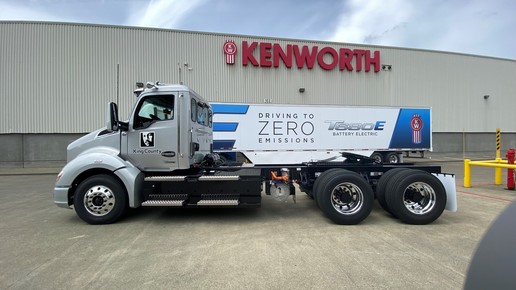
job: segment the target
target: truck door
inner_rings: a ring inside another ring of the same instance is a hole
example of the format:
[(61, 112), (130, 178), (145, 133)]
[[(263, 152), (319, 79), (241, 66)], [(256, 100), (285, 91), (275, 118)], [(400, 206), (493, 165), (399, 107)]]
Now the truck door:
[(127, 150), (125, 153), (128, 159), (136, 166), (144, 171), (171, 171), (178, 168), (178, 140), (178, 114), (176, 114), (177, 100), (177, 94), (168, 93), (164, 94), (147, 95), (141, 98), (135, 108), (126, 136), (122, 136), (127, 139), (122, 141), (122, 149), (126, 140)]
[(208, 105), (200, 102), (193, 97), (191, 99), (191, 138), (190, 142), (198, 145), (198, 151), (190, 151), (190, 157), (192, 158), (192, 162), (196, 163), (201, 162), (205, 154), (210, 153), (211, 146), (212, 142), (212, 133), (211, 129), (212, 125), (212, 114), (211, 110)]

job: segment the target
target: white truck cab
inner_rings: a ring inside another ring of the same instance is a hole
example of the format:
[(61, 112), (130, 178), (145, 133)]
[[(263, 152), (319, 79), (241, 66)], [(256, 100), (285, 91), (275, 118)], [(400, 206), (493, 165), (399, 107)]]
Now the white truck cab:
[[(129, 119), (125, 123), (118, 120), (117, 104), (112, 103), (108, 104), (106, 128), (97, 130), (71, 143), (67, 149), (67, 164), (59, 174), (54, 193), (55, 202), (58, 206), (67, 207), (73, 204), (73, 194), (82, 181), (103, 172), (103, 179), (123, 184), (128, 192), (140, 191), (143, 178), (143, 173), (185, 171), (191, 170), (193, 164), (201, 162), (206, 154), (212, 151), (212, 111), (208, 102), (188, 87), (180, 85), (165, 85), (157, 83), (149, 83), (138, 91), (137, 99)], [(101, 217), (101, 213), (95, 213), (95, 208), (111, 211), (101, 200), (110, 200), (103, 193), (96, 193), (97, 199), (92, 198), (91, 212)], [(128, 206), (139, 207), (142, 201), (138, 194), (128, 194)]]
[(158, 84), (148, 84), (148, 88), (139, 95), (127, 125), (127, 130), (115, 134), (121, 134), (120, 145), (121, 157), (127, 159), (142, 171), (171, 171), (179, 169), (188, 169), (192, 164), (200, 162), (206, 154), (210, 152), (212, 141), (212, 113), (210, 105), (201, 97), (188, 87), (177, 85), (162, 85)]
[(140, 93), (128, 121), (124, 122), (113, 120), (111, 116), (117, 116), (116, 104), (111, 103), (108, 108), (107, 128), (95, 131), (75, 141), (68, 146), (67, 162), (71, 162), (80, 154), (84, 154), (86, 148), (93, 148), (97, 149), (100, 144), (118, 153), (119, 158), (130, 162), (136, 167), (143, 171), (173, 171), (179, 169), (188, 169), (192, 164), (200, 162), (206, 154), (210, 152), (212, 141), (212, 113), (210, 105), (201, 97), (189, 88), (178, 85), (162, 85), (149, 83), (147, 88)]

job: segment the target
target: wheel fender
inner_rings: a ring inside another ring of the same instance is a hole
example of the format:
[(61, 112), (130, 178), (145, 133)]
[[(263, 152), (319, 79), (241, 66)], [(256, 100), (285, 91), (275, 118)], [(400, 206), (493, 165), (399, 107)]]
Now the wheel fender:
[(458, 207), (457, 202), (456, 185), (455, 180), (455, 176), (452, 174), (434, 174), (436, 173), (432, 174), (437, 177), (441, 182), (445, 189), (447, 198), (446, 206), (446, 210), (448, 210), (452, 212), (456, 212)]
[(128, 194), (129, 207), (134, 208), (141, 206), (142, 201), (141, 199), (141, 195), (137, 193), (143, 192), (142, 191), (144, 179), (144, 174), (137, 168), (133, 166), (129, 167), (121, 168), (113, 173), (123, 182)]
[(108, 150), (92, 152), (85, 152), (66, 164), (62, 171), (60, 179), (56, 183), (56, 187), (70, 187), (78, 176), (84, 172), (93, 169), (104, 169), (113, 172), (128, 166), (133, 167), (129, 162), (125, 161), (118, 156), (118, 151), (110, 150), (107, 148)]
[(141, 205), (141, 201), (139, 196), (135, 196), (134, 192), (140, 192), (143, 182), (143, 173), (137, 168), (129, 162), (122, 159), (118, 156), (119, 152), (111, 148), (107, 147), (99, 149), (99, 148), (93, 152), (90, 150), (84, 152), (66, 164), (60, 174), (60, 178), (56, 183), (56, 188), (71, 188), (75, 180), (83, 173), (89, 170), (102, 169), (112, 172), (122, 181), (128, 193), (129, 207), (137, 207)]

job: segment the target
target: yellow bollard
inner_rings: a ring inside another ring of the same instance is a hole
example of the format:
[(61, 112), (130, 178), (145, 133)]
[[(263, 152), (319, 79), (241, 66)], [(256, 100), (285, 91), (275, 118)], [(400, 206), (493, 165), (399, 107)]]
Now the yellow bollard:
[(464, 187), (466, 188), (470, 188), (471, 186), (471, 168), (470, 164), (471, 160), (469, 159), (465, 159), (464, 162)]
[[(497, 185), (501, 185), (502, 183), (502, 169), (501, 167), (497, 167), (496, 169), (495, 167), (495, 184)], [(496, 163), (499, 164), (501, 163), (501, 158), (496, 158)]]

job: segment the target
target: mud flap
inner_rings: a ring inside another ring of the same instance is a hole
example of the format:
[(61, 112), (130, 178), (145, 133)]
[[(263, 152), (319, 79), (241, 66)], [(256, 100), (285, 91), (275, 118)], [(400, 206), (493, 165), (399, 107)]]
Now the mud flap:
[(440, 180), (446, 191), (447, 200), (445, 209), (454, 212), (458, 211), (457, 210), (457, 202), (456, 189), (455, 176), (452, 174), (432, 174), (435, 176)]

